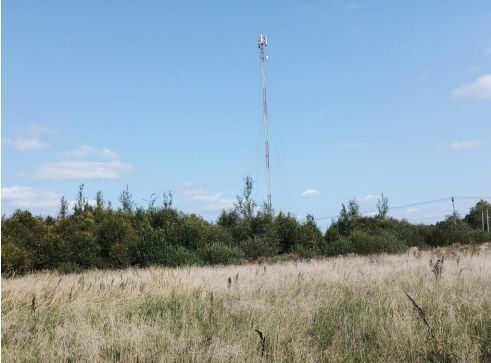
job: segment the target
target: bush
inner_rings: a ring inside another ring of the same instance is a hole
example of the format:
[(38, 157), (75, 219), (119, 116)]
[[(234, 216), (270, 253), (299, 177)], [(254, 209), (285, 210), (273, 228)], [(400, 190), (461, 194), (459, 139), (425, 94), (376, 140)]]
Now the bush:
[(15, 273), (25, 273), (32, 269), (35, 256), (29, 252), (25, 249), (10, 242), (3, 242), (1, 252), (2, 260), (1, 269), (2, 273), (7, 275), (11, 275)]
[(99, 245), (97, 244), (95, 236), (89, 231), (80, 230), (75, 232), (68, 237), (66, 237), (69, 251), (68, 261), (69, 261), (84, 268), (99, 267), (103, 267), (103, 263), (99, 257)]
[(444, 221), (436, 223), (435, 232), (431, 244), (434, 246), (449, 245), (455, 243), (482, 243), (480, 242), (490, 241), (490, 234), (482, 230), (474, 229), (456, 215), (449, 215)]
[(295, 244), (298, 239), (298, 230), (299, 224), (295, 217), (290, 214), (283, 214), (281, 211), (275, 219), (275, 227), (277, 232), (279, 247), (281, 253), (291, 252), (294, 248)]
[(300, 244), (297, 244), (295, 247), (294, 252), (299, 256), (303, 258), (311, 258), (317, 255), (319, 251), (317, 249), (313, 249)]
[(97, 241), (93, 216), (89, 211), (74, 215), (69, 218), (60, 220), (55, 230), (58, 235), (62, 240), (65, 247), (64, 255), (62, 261), (74, 263), (82, 268), (100, 267), (104, 267), (104, 261), (100, 255), (100, 246)]
[(51, 226), (46, 234), (39, 242), (36, 255), (34, 268), (39, 270), (40, 269), (46, 269), (55, 268), (65, 261), (67, 260), (67, 250), (65, 241), (61, 237)]
[(322, 243), (324, 242), (321, 232), (315, 222), (313, 216), (307, 214), (307, 219), (305, 223), (301, 224), (297, 229), (297, 241), (295, 241), (295, 251), (300, 255), (304, 257), (311, 257), (318, 253)]
[(353, 252), (354, 248), (351, 240), (345, 237), (336, 240), (336, 241), (324, 244), (321, 248), (321, 253), (326, 256), (332, 256), (348, 254)]
[(151, 265), (158, 265), (174, 267), (185, 265), (199, 265), (203, 264), (197, 253), (181, 245), (176, 245), (171, 243), (167, 240), (166, 231), (162, 229), (153, 230), (152, 228), (144, 228), (140, 233), (135, 244), (131, 246), (129, 251), (131, 264), (143, 267)]
[(225, 265), (227, 264), (238, 263), (243, 256), (242, 251), (236, 247), (231, 247), (219, 242), (216, 242), (205, 246), (197, 251), (202, 261), (206, 264), (214, 265), (215, 264)]
[(132, 264), (142, 267), (148, 266), (152, 264), (162, 264), (165, 259), (165, 254), (164, 249), (167, 244), (165, 230), (161, 229), (153, 229), (150, 227), (146, 228), (144, 226), (138, 235), (135, 244), (130, 249), (130, 260)]
[(239, 245), (244, 253), (245, 257), (252, 259), (256, 259), (259, 257), (265, 257), (272, 256), (278, 253), (278, 249), (277, 245), (265, 236), (255, 236), (244, 241)]
[(407, 248), (407, 246), (396, 238), (396, 237), (386, 232), (379, 235), (371, 235), (367, 233), (358, 231), (354, 231), (349, 238), (352, 244), (353, 248), (351, 252), (359, 254), (382, 253), (399, 253), (405, 251)]
[(208, 231), (210, 227), (209, 223), (201, 217), (193, 214), (194, 215), (186, 216), (182, 217), (178, 231), (176, 235), (172, 240), (175, 244), (179, 244), (184, 246), (191, 250), (195, 250), (203, 246), (208, 242), (206, 239)]
[(185, 247), (180, 245), (166, 245), (163, 251), (164, 256), (165, 256), (163, 261), (161, 261), (163, 265), (173, 267), (195, 265), (204, 265), (202, 260), (196, 251), (191, 251)]
[(400, 241), (394, 236), (386, 232), (378, 235), (373, 235), (360, 231), (353, 231), (348, 237), (344, 237), (335, 242), (327, 243), (322, 246), (322, 253), (329, 256), (351, 253), (361, 254), (382, 253), (399, 253), (404, 251), (408, 248), (404, 243)]
[(3, 237), (9, 237), (10, 241), (17, 246), (25, 248), (29, 251), (34, 253), (45, 235), (47, 230), (45, 223), (41, 217), (35, 217), (28, 211), (16, 210), (11, 217), (4, 220), (3, 219), (1, 228)]
[(46, 217), (34, 216), (28, 211), (17, 210), (9, 217), (2, 217), (2, 274), (11, 274), (46, 269), (57, 269), (64, 272), (76, 272), (89, 268), (120, 268), (132, 265), (142, 267), (152, 265), (171, 266), (236, 263), (243, 257), (250, 259), (282, 259), (293, 256), (309, 258), (319, 254), (331, 256), (350, 253), (366, 254), (371, 253), (396, 253), (404, 251), (408, 246), (441, 246), (456, 243), (479, 243), (491, 241), (491, 234), (480, 230), (481, 213), (487, 206), (484, 201), (479, 202), (463, 220), (456, 213), (435, 225), (417, 225), (387, 217), (383, 201), (379, 205), (379, 217), (363, 217), (355, 200), (342, 207), (339, 218), (331, 225), (323, 236), (311, 214), (301, 223), (293, 214), (280, 212), (276, 215), (266, 206), (256, 211), (256, 203), (251, 199), (252, 181), (246, 177), (246, 185), (242, 196), (238, 198), (234, 208), (222, 212), (215, 225), (197, 215), (184, 213), (172, 208), (172, 200), (165, 194), (163, 207), (155, 207), (155, 198), (151, 198), (148, 208), (134, 207), (127, 189), (122, 194), (123, 209), (113, 209), (109, 203), (105, 205), (101, 192), (97, 195), (95, 207), (90, 206), (81, 186), (77, 195), (77, 203), (73, 214), (69, 214), (66, 199), (62, 198), (58, 217)]
[(135, 237), (135, 232), (126, 214), (120, 213), (108, 213), (102, 220), (97, 229), (97, 242), (100, 247), (100, 256), (106, 261), (109, 266), (116, 267), (124, 267), (129, 265), (129, 253), (130, 245), (134, 243)]
[(397, 221), (399, 224), (395, 225), (392, 231), (396, 238), (408, 246), (412, 246), (423, 247), (428, 244), (431, 238), (433, 231), (432, 226), (422, 225), (413, 225), (406, 221), (401, 222)]

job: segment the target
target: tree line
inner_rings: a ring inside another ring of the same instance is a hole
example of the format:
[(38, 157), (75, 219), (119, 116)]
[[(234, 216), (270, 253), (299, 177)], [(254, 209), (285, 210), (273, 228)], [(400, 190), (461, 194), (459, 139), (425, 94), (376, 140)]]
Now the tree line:
[(35, 216), (27, 210), (17, 210), (9, 217), (2, 216), (2, 259), (1, 272), (6, 276), (47, 269), (55, 269), (63, 273), (76, 272), (92, 268), (124, 268), (130, 266), (144, 267), (152, 265), (171, 266), (228, 264), (251, 260), (297, 257), (306, 258), (354, 253), (362, 254), (402, 252), (412, 246), (423, 248), (460, 243), (469, 244), (491, 241), (491, 233), (482, 230), (481, 210), (491, 209), (491, 204), (481, 200), (462, 218), (456, 213), (433, 225), (413, 224), (405, 220), (398, 220), (387, 215), (390, 209), (388, 200), (383, 194), (377, 204), (378, 215), (370, 217), (360, 215), (359, 206), (354, 199), (342, 205), (339, 216), (323, 234), (310, 214), (302, 222), (290, 213), (275, 213), (265, 205), (259, 206), (252, 197), (253, 181), (247, 176), (244, 180), (244, 188), (231, 209), (223, 210), (215, 222), (210, 222), (195, 214), (185, 214), (174, 207), (171, 193), (164, 193), (162, 205), (156, 205), (156, 199), (152, 198), (146, 207), (136, 207), (128, 188), (120, 194), (120, 207), (116, 208), (104, 200), (102, 192), (97, 192), (95, 205), (90, 205), (84, 193), (83, 184), (79, 188), (75, 205), (71, 208), (66, 198), (61, 197), (58, 216)]

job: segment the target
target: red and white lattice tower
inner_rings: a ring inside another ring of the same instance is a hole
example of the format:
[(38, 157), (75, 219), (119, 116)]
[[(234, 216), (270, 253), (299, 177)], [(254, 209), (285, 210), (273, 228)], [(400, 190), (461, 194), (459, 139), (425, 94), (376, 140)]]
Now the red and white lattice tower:
[(272, 210), (271, 189), (270, 163), (269, 146), (268, 114), (267, 101), (266, 78), (266, 62), (267, 58), (266, 54), (265, 49), (267, 45), (267, 37), (261, 33), (258, 40), (258, 47), (260, 51), (261, 70), (262, 82), (262, 92), (263, 114), (264, 137), (265, 147), (265, 160), (266, 166), (267, 188), (267, 205), (270, 211)]

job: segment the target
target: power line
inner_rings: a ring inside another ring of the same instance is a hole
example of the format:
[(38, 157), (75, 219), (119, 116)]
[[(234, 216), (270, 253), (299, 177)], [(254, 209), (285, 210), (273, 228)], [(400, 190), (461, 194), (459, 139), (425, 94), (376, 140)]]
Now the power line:
[[(454, 200), (460, 199), (461, 200), (474, 200), (479, 199), (486, 200), (490, 200), (491, 196), (456, 196), (456, 197), (447, 197), (431, 200), (402, 205), (391, 207), (389, 207), (389, 211), (394, 210), (406, 209), (407, 208), (425, 205), (438, 203), (446, 201), (450, 201), (454, 198)], [(316, 220), (320, 220), (331, 219), (339, 217), (339, 213), (338, 215), (324, 216), (316, 218)], [(361, 211), (360, 214), (365, 215), (375, 213), (379, 211), (375, 209), (373, 210)]]
[(448, 216), (445, 214), (441, 214), (437, 215), (434, 215), (422, 217), (410, 218), (413, 220), (417, 221), (421, 220), (425, 220), (437, 218), (442, 218)]
[(393, 207), (389, 207), (389, 210), (392, 210), (403, 209), (418, 206), (430, 204), (433, 204), (445, 201), (450, 201), (452, 197), (444, 197), (446, 198), (441, 198), (433, 200), (428, 201), (418, 202), (410, 204), (397, 206)]

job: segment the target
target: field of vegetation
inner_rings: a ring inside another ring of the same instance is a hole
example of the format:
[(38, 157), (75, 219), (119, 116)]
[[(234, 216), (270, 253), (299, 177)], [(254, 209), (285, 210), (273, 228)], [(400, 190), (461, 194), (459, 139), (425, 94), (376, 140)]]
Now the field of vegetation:
[(447, 246), (454, 243), (467, 244), (477, 244), (491, 241), (491, 233), (483, 230), (482, 213), (491, 210), (491, 204), (481, 199), (463, 218), (456, 213), (433, 225), (415, 224), (389, 217), (390, 207), (388, 199), (382, 195), (377, 204), (376, 214), (369, 217), (361, 213), (355, 199), (342, 206), (339, 215), (323, 234), (312, 215), (307, 215), (305, 219), (300, 219), (290, 213), (270, 210), (264, 206), (259, 208), (252, 198), (253, 179), (245, 178), (244, 188), (232, 209), (222, 211), (215, 223), (194, 214), (186, 214), (174, 207), (171, 193), (164, 193), (161, 205), (156, 204), (157, 198), (152, 197), (146, 206), (138, 206), (133, 202), (131, 193), (127, 189), (120, 194), (121, 206), (117, 208), (103, 198), (102, 192), (97, 193), (94, 204), (89, 204), (81, 184), (75, 204), (71, 209), (65, 197), (61, 199), (58, 216), (35, 216), (28, 210), (18, 210), (9, 216), (2, 216), (2, 275), (11, 276), (49, 269), (67, 273), (83, 271), (89, 269), (120, 269), (132, 266), (136, 267), (163, 266), (170, 267), (185, 266), (228, 265), (274, 258), (283, 259), (288, 256), (306, 258), (343, 255), (351, 253), (363, 255), (375, 253), (402, 253), (412, 247), (425, 248)]
[(372, 362), (491, 362), (491, 244), (482, 244), (421, 250), (414, 247), (399, 255), (373, 254), (365, 257), (352, 255), (268, 264), (249, 264), (209, 267), (183, 267), (173, 268), (155, 267), (112, 270), (91, 270), (76, 274), (62, 274), (46, 271), (15, 277), (2, 277), (2, 362), (94, 362), (98, 361), (125, 362), (262, 362)]

